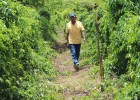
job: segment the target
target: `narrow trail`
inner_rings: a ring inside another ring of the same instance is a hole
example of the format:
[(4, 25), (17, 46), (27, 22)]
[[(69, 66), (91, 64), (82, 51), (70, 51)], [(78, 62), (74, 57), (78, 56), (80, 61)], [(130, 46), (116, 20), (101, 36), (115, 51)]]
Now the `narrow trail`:
[[(55, 87), (58, 87), (60, 92), (65, 100), (81, 100), (80, 98), (87, 96), (89, 96), (91, 91), (93, 90), (90, 90), (94, 87), (95, 87), (100, 84), (100, 82), (99, 78), (92, 79), (89, 73), (91, 73), (91, 66), (87, 65), (88, 66), (80, 66), (80, 69), (77, 73), (75, 70), (73, 66), (73, 63), (71, 58), (70, 53), (66, 46), (64, 35), (64, 33), (60, 31), (58, 31), (57, 42), (55, 48), (59, 53), (59, 54), (54, 60), (54, 64), (58, 73), (58, 77), (57, 75), (55, 82), (54, 80)], [(93, 87), (92, 88), (88, 88), (91, 87)]]

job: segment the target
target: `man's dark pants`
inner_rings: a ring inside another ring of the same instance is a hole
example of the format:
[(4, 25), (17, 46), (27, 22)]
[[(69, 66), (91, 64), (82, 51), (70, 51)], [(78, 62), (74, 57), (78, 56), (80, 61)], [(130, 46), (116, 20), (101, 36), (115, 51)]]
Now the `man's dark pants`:
[(79, 64), (78, 60), (80, 55), (80, 50), (81, 44), (69, 44), (69, 46), (71, 54), (72, 59), (74, 63), (74, 65), (75, 65)]

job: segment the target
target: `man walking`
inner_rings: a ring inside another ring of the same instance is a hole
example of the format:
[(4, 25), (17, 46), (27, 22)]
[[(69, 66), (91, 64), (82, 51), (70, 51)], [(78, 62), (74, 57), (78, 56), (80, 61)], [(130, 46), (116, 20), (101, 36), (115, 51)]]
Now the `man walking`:
[(83, 39), (85, 43), (86, 41), (86, 39), (84, 33), (84, 28), (81, 22), (76, 20), (78, 19), (77, 18), (75, 14), (73, 13), (72, 12), (69, 16), (70, 18), (70, 22), (67, 23), (66, 28), (66, 34), (67, 46), (69, 47), (71, 54), (72, 59), (74, 64), (74, 68), (75, 68), (77, 72), (79, 69), (79, 61), (78, 61), (80, 54), (81, 40), (81, 36)]

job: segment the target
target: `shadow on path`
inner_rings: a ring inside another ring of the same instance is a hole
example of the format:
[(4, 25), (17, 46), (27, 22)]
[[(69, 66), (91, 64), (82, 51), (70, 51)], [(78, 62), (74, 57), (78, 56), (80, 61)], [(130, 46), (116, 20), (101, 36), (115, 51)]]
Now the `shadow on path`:
[(58, 53), (62, 53), (62, 52), (66, 51), (67, 47), (67, 43), (64, 43), (56, 42), (52, 48), (58, 52)]

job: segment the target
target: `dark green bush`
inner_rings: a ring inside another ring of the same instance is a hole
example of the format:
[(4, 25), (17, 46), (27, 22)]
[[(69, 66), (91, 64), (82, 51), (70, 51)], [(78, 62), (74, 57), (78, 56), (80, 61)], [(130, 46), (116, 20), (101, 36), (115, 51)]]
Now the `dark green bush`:
[[(55, 74), (55, 72), (51, 63), (50, 59), (54, 54), (54, 50), (50, 49), (49, 42), (43, 40), (41, 30), (45, 30), (44, 29), (40, 29), (40, 23), (42, 23), (42, 21), (39, 14), (38, 14), (37, 10), (23, 5), (18, 2), (13, 2), (10, 0), (7, 1), (0, 1), (1, 8), (0, 9), (0, 72), (1, 70), (0, 77), (0, 98), (4, 100), (6, 99), (11, 100), (20, 100), (25, 98), (28, 99), (39, 98), (39, 96), (37, 97), (33, 97), (38, 94), (36, 94), (37, 90), (35, 92), (35, 87), (29, 87), (33, 85), (30, 84), (36, 84), (41, 81), (39, 81), (37, 76), (42, 73), (46, 73), (48, 79), (50, 80)], [(47, 24), (46, 27), (48, 31), (47, 32), (50, 30)], [(35, 75), (38, 79), (32, 79)], [(44, 88), (43, 87), (41, 91), (43, 91)], [(37, 72), (37, 75), (34, 74)], [(22, 91), (22, 95), (20, 91)], [(28, 92), (26, 91), (30, 91), (30, 93)], [(45, 23), (48, 24), (50, 23)], [(26, 84), (28, 85), (23, 85)], [(31, 95), (30, 97), (28, 96)]]

